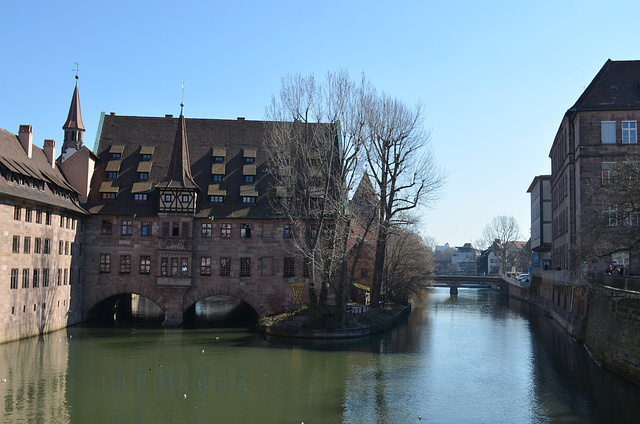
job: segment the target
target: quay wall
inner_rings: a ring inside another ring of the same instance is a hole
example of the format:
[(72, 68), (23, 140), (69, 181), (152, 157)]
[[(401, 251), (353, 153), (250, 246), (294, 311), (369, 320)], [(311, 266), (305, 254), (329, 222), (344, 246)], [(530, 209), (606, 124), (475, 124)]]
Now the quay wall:
[(594, 359), (606, 367), (640, 384), (640, 290), (635, 290), (639, 285), (634, 279), (601, 275), (597, 276), (594, 284), (577, 284), (570, 281), (568, 273), (563, 271), (549, 271), (533, 270), (529, 288), (507, 281), (505, 293), (514, 298), (534, 304), (557, 322), (576, 340), (584, 343)]

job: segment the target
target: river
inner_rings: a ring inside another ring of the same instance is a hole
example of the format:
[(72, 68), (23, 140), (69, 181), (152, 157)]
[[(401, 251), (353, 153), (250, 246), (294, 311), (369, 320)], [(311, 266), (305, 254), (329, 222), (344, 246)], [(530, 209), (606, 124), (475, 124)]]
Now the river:
[(579, 343), (572, 341), (554, 322), (528, 305), (501, 297), (492, 290), (460, 289), (457, 296), (450, 295), (447, 289), (434, 289), (422, 305), (416, 305), (406, 323), (388, 332), (363, 340), (331, 341), (300, 341), (269, 338), (240, 329), (202, 328), (179, 330), (75, 327), (40, 337), (0, 345), (0, 395), (3, 401), (0, 419), (5, 423), (351, 423), (637, 423), (640, 416), (640, 386), (598, 366)]

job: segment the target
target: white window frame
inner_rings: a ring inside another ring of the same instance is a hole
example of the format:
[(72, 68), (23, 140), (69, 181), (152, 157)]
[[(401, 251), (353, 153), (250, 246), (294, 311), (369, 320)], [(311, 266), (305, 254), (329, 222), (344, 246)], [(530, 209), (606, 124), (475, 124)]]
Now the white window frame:
[(637, 121), (626, 120), (628, 121), (622, 121), (622, 143), (627, 144), (637, 144)]
[(616, 121), (601, 121), (601, 144), (616, 144)]
[(602, 162), (601, 169), (601, 177), (602, 185), (607, 185), (615, 182), (614, 170), (615, 168), (616, 162)]

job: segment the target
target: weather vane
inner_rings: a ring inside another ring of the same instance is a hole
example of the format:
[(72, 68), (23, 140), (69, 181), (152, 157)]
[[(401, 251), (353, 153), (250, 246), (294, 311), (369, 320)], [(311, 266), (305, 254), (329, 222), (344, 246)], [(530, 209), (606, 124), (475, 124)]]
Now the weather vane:
[(75, 68), (74, 70), (76, 74), (75, 76), (76, 80), (80, 77), (78, 76), (79, 70), (79, 63), (74, 61), (73, 63), (75, 64)]
[(180, 107), (181, 105), (181, 110), (180, 115), (183, 115), (184, 99), (184, 81), (182, 84), (182, 95), (181, 102)]

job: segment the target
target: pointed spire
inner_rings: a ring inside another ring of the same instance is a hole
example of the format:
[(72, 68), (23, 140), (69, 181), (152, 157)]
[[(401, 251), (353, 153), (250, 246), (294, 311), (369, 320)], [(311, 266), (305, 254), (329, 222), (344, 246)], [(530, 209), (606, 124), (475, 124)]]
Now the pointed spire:
[(69, 129), (78, 130), (84, 131), (85, 129), (82, 120), (80, 103), (78, 85), (78, 75), (76, 75), (76, 83), (67, 119), (65, 123), (62, 128), (65, 131)]
[(190, 166), (186, 128), (186, 121), (182, 112), (178, 120), (178, 125), (167, 176), (157, 187), (162, 188), (174, 188), (199, 189), (192, 176)]

